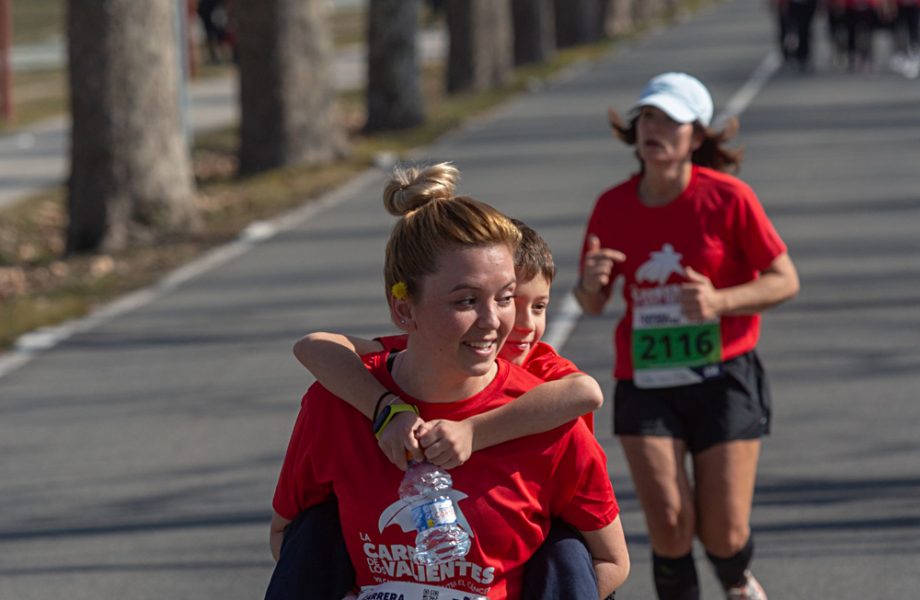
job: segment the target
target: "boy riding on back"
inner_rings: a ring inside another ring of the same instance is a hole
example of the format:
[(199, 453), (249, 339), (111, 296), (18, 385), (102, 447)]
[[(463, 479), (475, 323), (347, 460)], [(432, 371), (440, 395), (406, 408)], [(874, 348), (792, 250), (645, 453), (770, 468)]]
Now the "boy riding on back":
[[(603, 403), (603, 394), (597, 381), (583, 372), (541, 340), (546, 328), (546, 316), (555, 269), (550, 248), (537, 232), (519, 220), (512, 220), (523, 236), (513, 258), (517, 282), (514, 294), (515, 318), (513, 327), (498, 357), (520, 366), (545, 382), (511, 402), (461, 421), (422, 420), (414, 410), (370, 374), (359, 357), (383, 351), (396, 353), (406, 348), (408, 330), (405, 322), (397, 323), (406, 333), (369, 339), (324, 332), (310, 333), (294, 345), (294, 356), (327, 388), (370, 419), (380, 448), (393, 464), (405, 471), (409, 458), (421, 459), (450, 470), (464, 464), (473, 452), (525, 436), (546, 432), (580, 417), (593, 433), (593, 412)], [(554, 521), (547, 539), (526, 564), (522, 598), (564, 600), (597, 597), (597, 581), (590, 553), (579, 533), (559, 519)], [(304, 542), (297, 541), (286, 557), (279, 548), (272, 548), (278, 563), (266, 600), (278, 600), (297, 597), (297, 585), (288, 583), (303, 577), (298, 565), (328, 559), (328, 553), (304, 547)], [(325, 521), (337, 519), (336, 514), (323, 514)], [(391, 293), (396, 297), (406, 291), (394, 288)], [(333, 535), (328, 523), (324, 535)]]
[[(603, 403), (603, 394), (597, 382), (541, 340), (546, 328), (546, 316), (555, 269), (550, 248), (537, 232), (519, 220), (512, 220), (522, 232), (522, 241), (515, 254), (515, 272), (518, 280), (514, 299), (516, 310), (515, 326), (498, 356), (522, 367), (547, 382), (505, 406), (461, 422), (433, 421), (425, 424), (411, 411), (394, 414), (378, 434), (380, 447), (393, 463), (405, 471), (407, 463), (406, 451), (418, 458), (425, 457), (429, 462), (449, 469), (464, 463), (473, 451), (513, 439), (548, 430), (581, 416), (593, 432), (593, 412)], [(368, 375), (358, 356), (386, 350), (405, 349), (406, 335), (385, 336), (372, 340), (318, 331), (303, 337), (294, 346), (294, 355), (317, 379), (371, 419), (375, 419), (389, 406), (399, 404), (399, 399)]]

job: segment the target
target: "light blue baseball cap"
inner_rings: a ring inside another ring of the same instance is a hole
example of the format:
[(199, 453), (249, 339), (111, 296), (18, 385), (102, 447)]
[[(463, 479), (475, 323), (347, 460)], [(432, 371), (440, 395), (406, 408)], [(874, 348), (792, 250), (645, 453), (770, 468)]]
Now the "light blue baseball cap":
[(680, 123), (690, 123), (698, 121), (704, 126), (709, 126), (713, 115), (713, 101), (707, 89), (698, 79), (685, 73), (669, 72), (657, 76), (651, 79), (642, 90), (639, 100), (629, 109), (630, 118), (635, 117), (642, 106), (653, 106), (662, 110), (673, 120)]

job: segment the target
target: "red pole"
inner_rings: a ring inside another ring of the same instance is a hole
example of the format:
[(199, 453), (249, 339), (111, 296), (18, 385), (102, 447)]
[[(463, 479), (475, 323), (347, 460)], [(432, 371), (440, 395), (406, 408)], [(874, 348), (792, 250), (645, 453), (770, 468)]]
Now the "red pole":
[(12, 33), (11, 0), (0, 0), (0, 118), (7, 123), (12, 121), (14, 114), (12, 95), (12, 68), (11, 61)]

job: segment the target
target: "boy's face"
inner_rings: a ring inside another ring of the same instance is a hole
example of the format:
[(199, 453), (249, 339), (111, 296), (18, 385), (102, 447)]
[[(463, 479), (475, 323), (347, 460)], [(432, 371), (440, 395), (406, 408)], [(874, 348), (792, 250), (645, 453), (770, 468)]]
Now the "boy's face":
[(506, 360), (518, 365), (523, 365), (535, 345), (542, 337), (546, 328), (546, 312), (549, 302), (550, 282), (545, 279), (541, 273), (526, 282), (518, 282), (514, 295), (514, 302), (516, 311), (514, 325), (505, 343), (502, 347), (499, 355)]

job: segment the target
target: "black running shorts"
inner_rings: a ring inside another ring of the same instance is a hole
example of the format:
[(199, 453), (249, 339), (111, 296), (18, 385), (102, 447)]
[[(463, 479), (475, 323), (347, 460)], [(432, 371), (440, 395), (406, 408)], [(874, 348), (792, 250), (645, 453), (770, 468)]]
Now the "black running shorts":
[(638, 389), (630, 379), (617, 381), (614, 394), (614, 434), (619, 435), (640, 435), (669, 437), (683, 439), (692, 453), (698, 453), (720, 443), (735, 440), (756, 439), (768, 434), (770, 428), (771, 398), (763, 367), (756, 353), (752, 351), (725, 362), (723, 376), (697, 384), (667, 388), (649, 389)]

